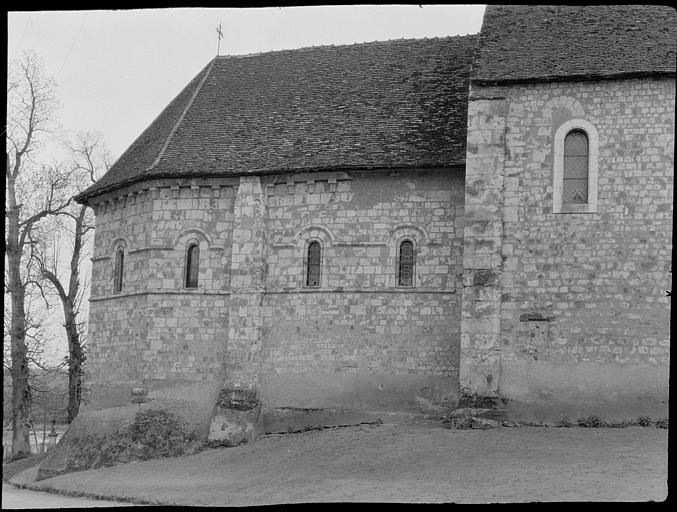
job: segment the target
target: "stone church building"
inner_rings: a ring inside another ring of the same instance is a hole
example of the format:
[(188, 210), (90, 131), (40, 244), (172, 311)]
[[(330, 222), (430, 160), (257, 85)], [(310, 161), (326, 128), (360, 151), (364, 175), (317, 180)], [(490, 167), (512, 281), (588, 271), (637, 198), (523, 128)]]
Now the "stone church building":
[(232, 444), (293, 425), (335, 424), (402, 415), (441, 417), (464, 398), (493, 397), (516, 419), (553, 421), (595, 414), (607, 419), (667, 416), (673, 214), (676, 16), (673, 8), (656, 6), (489, 6), (479, 35), (318, 47), (214, 58), (158, 116), (99, 181), (76, 198), (94, 209), (96, 220), (91, 292), (87, 384), (92, 392), (77, 421), (103, 421), (138, 405), (160, 407), (182, 414), (206, 438)]

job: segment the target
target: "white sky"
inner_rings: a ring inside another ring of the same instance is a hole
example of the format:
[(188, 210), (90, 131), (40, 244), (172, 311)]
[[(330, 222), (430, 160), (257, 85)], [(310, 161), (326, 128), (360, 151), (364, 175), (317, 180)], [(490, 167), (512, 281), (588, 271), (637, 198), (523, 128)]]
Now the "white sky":
[(216, 54), (217, 42), (216, 25), (222, 24), (221, 54), (236, 55), (291, 48), (405, 38), (433, 37), (476, 33), (480, 31), (484, 5), (361, 5), (357, 6), (334, 6), (209, 9), (201, 8), (118, 10), (8, 12), (8, 58), (19, 57), (24, 49), (35, 49), (42, 58), (47, 74), (56, 78), (61, 105), (60, 120), (65, 131), (100, 131), (114, 157), (118, 157), (163, 109)]
[[(481, 27), (485, 5), (360, 5), (356, 6), (336, 6), (210, 9), (202, 8), (123, 10), (8, 12), (8, 59), (18, 58), (25, 49), (34, 49), (42, 59), (47, 76), (55, 77), (61, 107), (56, 121), (68, 132), (93, 131), (103, 133), (103, 139), (115, 158), (119, 157), (162, 110), (217, 53), (216, 25), (222, 23), (221, 55), (237, 55), (267, 51), (333, 44), (347, 44), (389, 39), (435, 37), (478, 33)], [(52, 361), (57, 362), (67, 351), (65, 342), (51, 346)], [(56, 340), (63, 340), (61, 319), (55, 317), (52, 323)], [(49, 159), (62, 157), (52, 144), (48, 144), (45, 156)], [(54, 315), (60, 316), (60, 307), (57, 303)]]

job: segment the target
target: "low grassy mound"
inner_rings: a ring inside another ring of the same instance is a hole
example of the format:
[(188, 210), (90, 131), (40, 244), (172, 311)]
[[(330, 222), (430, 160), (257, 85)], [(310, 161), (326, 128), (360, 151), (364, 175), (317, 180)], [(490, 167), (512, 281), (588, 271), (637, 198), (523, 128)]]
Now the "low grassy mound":
[(31, 456), (14, 460), (2, 465), (2, 477), (3, 481), (8, 482), (13, 477), (19, 473), (36, 465), (46, 457), (46, 453), (41, 454), (35, 454)]
[(50, 452), (38, 471), (38, 480), (69, 472), (100, 468), (133, 461), (175, 456), (194, 453), (200, 448), (201, 443), (194, 431), (190, 429), (181, 416), (161, 408), (152, 408), (138, 411), (130, 419), (129, 414), (122, 414), (117, 422), (107, 422), (108, 429), (96, 428), (95, 422), (87, 422), (83, 420), (79, 426), (74, 423), (56, 448)]

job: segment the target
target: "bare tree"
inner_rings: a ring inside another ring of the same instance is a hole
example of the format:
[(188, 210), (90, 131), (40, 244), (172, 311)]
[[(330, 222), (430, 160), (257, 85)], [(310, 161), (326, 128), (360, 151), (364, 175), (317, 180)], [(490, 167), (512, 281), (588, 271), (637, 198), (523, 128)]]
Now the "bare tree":
[[(86, 356), (83, 323), (79, 320), (80, 307), (88, 284), (81, 280), (80, 272), (83, 259), (90, 251), (86, 249), (89, 241), (88, 235), (94, 228), (94, 220), (92, 210), (86, 206), (73, 203), (58, 217), (53, 218), (54, 229), (44, 238), (51, 241), (51, 247), (44, 251), (44, 257), (39, 258), (40, 272), (57, 294), (62, 306), (64, 318), (64, 327), (68, 344), (68, 414), (67, 420), (70, 424), (78, 412), (80, 403)], [(74, 182), (72, 192), (79, 193), (87, 186), (93, 184), (102, 171), (109, 168), (110, 157), (99, 136), (91, 133), (83, 133), (78, 135), (75, 143), (68, 146), (73, 157)], [(60, 270), (61, 251), (69, 248), (68, 261), (68, 268), (65, 273)]]
[(51, 128), (50, 122), (56, 105), (54, 80), (44, 77), (41, 65), (35, 53), (26, 52), (21, 60), (12, 61), (8, 69), (8, 105), (6, 135), (7, 144), (6, 165), (6, 217), (5, 253), (6, 261), (5, 291), (11, 296), (11, 306), (9, 332), (12, 386), (12, 457), (17, 458), (30, 455), (29, 430), (30, 423), (31, 397), (29, 378), (27, 335), (30, 327), (27, 323), (26, 298), (36, 291), (43, 296), (41, 280), (33, 273), (34, 264), (32, 247), (36, 240), (32, 236), (38, 223), (50, 215), (60, 213), (70, 202), (67, 192), (71, 178), (70, 173), (61, 166), (37, 166), (32, 157)]

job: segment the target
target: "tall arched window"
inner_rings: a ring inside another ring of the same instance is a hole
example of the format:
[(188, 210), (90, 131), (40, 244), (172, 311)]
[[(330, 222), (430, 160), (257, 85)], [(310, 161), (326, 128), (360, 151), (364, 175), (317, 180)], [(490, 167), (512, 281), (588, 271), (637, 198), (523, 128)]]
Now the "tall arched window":
[(319, 287), (320, 285), (321, 255), (321, 244), (317, 241), (313, 241), (307, 246), (306, 279), (306, 286)]
[(562, 203), (577, 204), (584, 204), (588, 202), (589, 147), (587, 135), (581, 130), (572, 130), (566, 136), (564, 142), (563, 178), (562, 199)]
[(555, 131), (553, 145), (553, 191), (552, 198), (553, 213), (596, 213), (598, 198), (598, 177), (599, 135), (597, 130), (592, 123), (584, 119), (572, 119), (561, 124)]
[(412, 241), (408, 240), (403, 240), (400, 245), (398, 256), (398, 273), (397, 280), (398, 286), (408, 287), (413, 286), (414, 264), (414, 245)]
[(119, 293), (122, 291), (122, 287), (124, 267), (124, 252), (122, 248), (121, 248), (116, 251), (115, 261), (114, 278), (114, 293)]
[(197, 288), (198, 284), (199, 264), (199, 247), (197, 244), (193, 244), (188, 247), (186, 255), (185, 288)]

